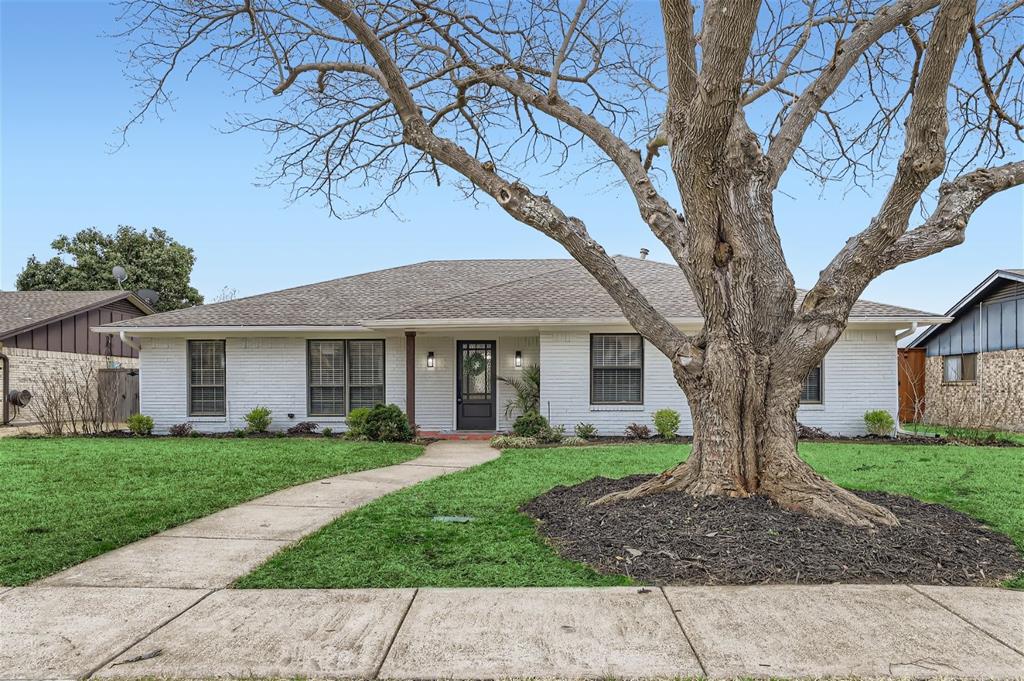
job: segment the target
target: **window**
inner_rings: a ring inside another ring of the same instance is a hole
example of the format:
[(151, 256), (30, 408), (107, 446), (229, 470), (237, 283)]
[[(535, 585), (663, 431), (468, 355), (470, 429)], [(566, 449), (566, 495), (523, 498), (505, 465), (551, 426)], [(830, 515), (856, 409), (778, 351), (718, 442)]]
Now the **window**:
[(966, 382), (972, 382), (976, 380), (976, 363), (977, 354), (963, 354), (961, 355), (951, 355), (943, 357), (943, 381), (947, 383)]
[(190, 416), (222, 416), (226, 415), (225, 402), (225, 340), (196, 340), (188, 342), (189, 400), (188, 412)]
[(385, 402), (384, 373), (384, 340), (309, 340), (308, 345), (308, 366), (309, 416), (345, 416), (353, 409), (372, 406)]
[(800, 398), (800, 403), (805, 404), (820, 404), (823, 402), (822, 397), (822, 365), (819, 364), (808, 372), (802, 383)]
[(591, 404), (643, 404), (643, 342), (640, 334), (591, 334)]

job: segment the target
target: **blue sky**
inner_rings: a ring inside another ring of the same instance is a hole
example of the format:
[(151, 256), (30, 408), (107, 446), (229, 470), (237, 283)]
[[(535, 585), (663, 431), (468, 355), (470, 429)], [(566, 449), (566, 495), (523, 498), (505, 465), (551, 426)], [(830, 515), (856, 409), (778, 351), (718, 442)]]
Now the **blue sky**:
[[(56, 235), (94, 226), (110, 232), (119, 224), (163, 227), (197, 253), (193, 282), (208, 297), (227, 285), (246, 295), (427, 259), (502, 257), (566, 257), (562, 247), (489, 206), (480, 207), (461, 201), (455, 190), (430, 186), (404, 194), (396, 205), (404, 219), (385, 214), (346, 221), (331, 218), (315, 198), (290, 204), (285, 188), (255, 186), (266, 159), (266, 139), (252, 133), (222, 134), (225, 117), (243, 106), (216, 77), (203, 75), (176, 87), (175, 110), (132, 131), (129, 147), (111, 152), (119, 138), (115, 131), (126, 119), (138, 95), (122, 74), (118, 41), (102, 35), (115, 29), (115, 8), (103, 2), (0, 1), (0, 288), (10, 289), (29, 254), (50, 257), (49, 243)], [(1020, 189), (995, 197), (973, 216), (967, 244), (886, 274), (868, 288), (867, 298), (942, 312), (996, 267), (1024, 267), (1024, 193)], [(798, 174), (790, 174), (776, 198), (777, 221), (797, 283), (806, 288), (847, 238), (867, 224), (880, 198), (834, 186), (824, 194)], [(667, 254), (636, 216), (630, 197), (589, 179), (586, 184), (551, 185), (549, 194), (566, 210), (581, 217), (609, 252), (633, 255), (646, 246), (657, 259), (668, 260)]]

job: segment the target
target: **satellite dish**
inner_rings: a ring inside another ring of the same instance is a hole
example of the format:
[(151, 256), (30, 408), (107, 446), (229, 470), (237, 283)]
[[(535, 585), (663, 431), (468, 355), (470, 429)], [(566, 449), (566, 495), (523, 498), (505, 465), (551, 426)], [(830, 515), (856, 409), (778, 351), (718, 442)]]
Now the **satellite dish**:
[(159, 293), (150, 289), (141, 289), (136, 292), (136, 295), (150, 306), (153, 307), (157, 302), (159, 298)]
[(111, 272), (117, 283), (119, 287), (127, 278), (127, 272), (122, 266), (118, 265), (112, 268)]

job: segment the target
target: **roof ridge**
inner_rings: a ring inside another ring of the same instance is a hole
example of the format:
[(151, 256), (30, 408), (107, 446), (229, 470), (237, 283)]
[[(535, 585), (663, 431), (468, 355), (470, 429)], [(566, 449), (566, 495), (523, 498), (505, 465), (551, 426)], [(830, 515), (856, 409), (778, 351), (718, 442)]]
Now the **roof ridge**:
[[(570, 258), (566, 259), (521, 259), (523, 260), (536, 262), (542, 260), (564, 260), (567, 264), (563, 267), (555, 268), (544, 272), (510, 279), (488, 286), (477, 289), (472, 289), (441, 298), (436, 299), (417, 305), (397, 311), (382, 318), (383, 319), (403, 319), (397, 316), (398, 315), (415, 309), (424, 305), (434, 305), (475, 293), (479, 293), (503, 286), (535, 278), (538, 276), (544, 276), (569, 269), (579, 264), (575, 259)], [(463, 261), (453, 261), (456, 262), (465, 262)]]

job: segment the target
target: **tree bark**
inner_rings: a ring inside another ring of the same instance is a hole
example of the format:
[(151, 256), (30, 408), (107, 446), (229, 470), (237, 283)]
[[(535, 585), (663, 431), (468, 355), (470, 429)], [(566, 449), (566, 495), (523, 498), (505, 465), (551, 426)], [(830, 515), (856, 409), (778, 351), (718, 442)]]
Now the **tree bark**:
[[(695, 497), (718, 496), (734, 497), (765, 496), (784, 508), (816, 517), (864, 527), (898, 525), (894, 515), (886, 509), (870, 503), (839, 487), (814, 471), (797, 455), (796, 418), (801, 381), (784, 366), (774, 365), (771, 356), (737, 350), (735, 344), (723, 344), (708, 350), (699, 388), (690, 387), (689, 403), (692, 413), (694, 441), (691, 455), (687, 460), (630, 490), (611, 494), (597, 500), (596, 505), (671, 491), (684, 492)], [(687, 370), (676, 363), (676, 376)]]

